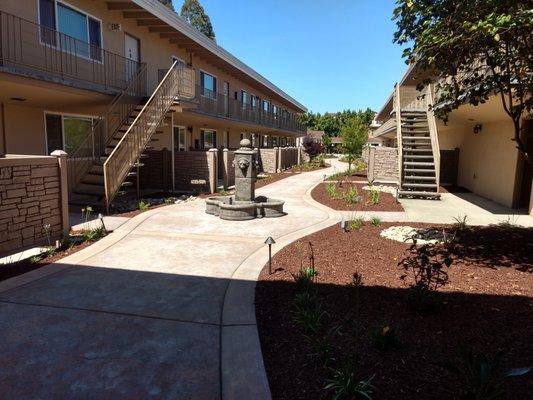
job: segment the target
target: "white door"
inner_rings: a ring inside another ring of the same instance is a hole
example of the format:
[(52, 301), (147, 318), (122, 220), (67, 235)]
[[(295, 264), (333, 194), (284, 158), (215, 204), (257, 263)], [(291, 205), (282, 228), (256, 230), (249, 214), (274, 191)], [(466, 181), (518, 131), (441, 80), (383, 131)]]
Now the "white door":
[(224, 84), (223, 88), (224, 102), (224, 115), (227, 117), (229, 117), (229, 82), (225, 81)]
[(125, 34), (125, 55), (127, 60), (128, 60), (127, 64), (126, 69), (127, 80), (129, 81), (133, 75), (137, 72), (140, 60), (140, 43), (138, 39), (127, 34)]

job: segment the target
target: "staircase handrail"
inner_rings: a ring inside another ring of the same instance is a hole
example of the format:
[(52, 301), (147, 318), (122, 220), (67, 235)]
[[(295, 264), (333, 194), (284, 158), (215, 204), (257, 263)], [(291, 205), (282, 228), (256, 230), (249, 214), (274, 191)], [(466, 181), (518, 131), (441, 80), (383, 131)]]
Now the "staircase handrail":
[(180, 61), (176, 60), (169, 69), (148, 100), (113, 150), (107, 158), (103, 165), (106, 209), (109, 210), (110, 205), (117, 193), (124, 179), (132, 167), (139, 158), (161, 121), (174, 102), (176, 97), (180, 95), (180, 84), (182, 80), (183, 71), (188, 68), (181, 66), (177, 67)]
[(397, 145), (398, 151), (398, 186), (401, 190), (403, 179), (403, 146), (402, 133), (401, 110), (401, 100), (400, 85), (401, 84), (397, 83), (395, 88), (394, 99), (394, 104), (396, 124)]
[(431, 141), (431, 145), (434, 161), (437, 190), (437, 194), (439, 192), (440, 182), (440, 163), (441, 159), (440, 154), (440, 148), (439, 144), (437, 128), (436, 123), (436, 119), (433, 111), (429, 109), (429, 106), (433, 107), (435, 105), (434, 98), (434, 92), (433, 94), (434, 86), (431, 84), (429, 84), (426, 89), (427, 109), (427, 118)]

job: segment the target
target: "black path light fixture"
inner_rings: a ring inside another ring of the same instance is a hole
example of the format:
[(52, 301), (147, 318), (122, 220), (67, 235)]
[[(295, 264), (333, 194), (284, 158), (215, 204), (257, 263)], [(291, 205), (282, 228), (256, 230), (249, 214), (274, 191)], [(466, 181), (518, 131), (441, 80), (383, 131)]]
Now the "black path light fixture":
[(270, 236), (263, 242), (268, 245), (269, 249), (269, 275), (272, 274), (272, 253), (271, 251), (272, 245), (276, 243), (274, 239)]
[(343, 215), (342, 218), (340, 222), (340, 227), (342, 231), (347, 232), (347, 224), (345, 219)]

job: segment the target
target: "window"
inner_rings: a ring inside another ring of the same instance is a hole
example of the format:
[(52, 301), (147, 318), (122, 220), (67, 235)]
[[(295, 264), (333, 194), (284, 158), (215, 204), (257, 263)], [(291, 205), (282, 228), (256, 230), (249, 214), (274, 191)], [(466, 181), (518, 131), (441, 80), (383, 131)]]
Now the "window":
[(268, 135), (264, 135), (263, 138), (263, 147), (268, 147)]
[(49, 154), (55, 150), (61, 149), (70, 154), (79, 147), (84, 138), (88, 135), (92, 128), (93, 119), (89, 117), (82, 117), (48, 113), (45, 115), (46, 123), (46, 132), (47, 154)]
[[(51, 0), (39, 0), (39, 14), (41, 27), (41, 41), (46, 44), (56, 46), (59, 38), (61, 49), (69, 53), (99, 61), (102, 61), (102, 46), (101, 25), (100, 21), (63, 3)], [(61, 34), (57, 38), (55, 30)]]
[(203, 96), (209, 97), (214, 99), (215, 97), (216, 99), (216, 77), (205, 72), (201, 71), (200, 74), (200, 78)]
[(216, 131), (212, 130), (202, 130), (201, 132), (201, 136), (202, 148), (205, 149), (216, 148)]
[(246, 106), (248, 103), (248, 95), (246, 91), (242, 90), (241, 91), (241, 98), (242, 108), (246, 108)]
[(270, 111), (270, 102), (265, 100), (263, 102), (263, 111), (267, 113)]
[(181, 151), (185, 151), (186, 149), (186, 129), (183, 127), (174, 127), (174, 150)]
[(272, 137), (272, 143), (273, 147), (277, 147), (278, 145), (278, 137)]
[(257, 106), (257, 99), (259, 98), (255, 97), (257, 96), (251, 95), (251, 106), (252, 108), (256, 108)]

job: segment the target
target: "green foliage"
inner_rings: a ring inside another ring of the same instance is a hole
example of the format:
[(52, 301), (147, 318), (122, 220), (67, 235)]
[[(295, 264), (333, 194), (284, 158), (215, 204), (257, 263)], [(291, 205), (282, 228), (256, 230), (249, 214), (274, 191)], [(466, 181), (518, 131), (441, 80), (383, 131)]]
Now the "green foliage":
[(376, 189), (373, 188), (369, 190), (369, 200), (370, 204), (376, 205), (379, 204), (380, 200), (380, 191)]
[(399, 278), (405, 280), (410, 272), (414, 281), (411, 285), (408, 297), (409, 304), (420, 314), (429, 314), (434, 311), (439, 306), (435, 293), (439, 288), (444, 286), (448, 283), (449, 279), (446, 269), (450, 267), (453, 261), (452, 260), (450, 250), (451, 243), (437, 244), (426, 244), (419, 246), (414, 238), (413, 244), (410, 248), (410, 255), (403, 259), (397, 264), (406, 272)]
[(103, 225), (99, 227), (90, 230), (84, 231), (82, 235), (85, 241), (93, 242), (98, 240), (105, 236), (107, 232), (106, 231)]
[(467, 230), (468, 229), (467, 220), (467, 216), (465, 215), (463, 216), (459, 216), (454, 218), (454, 222), (455, 221), (452, 225), (452, 228), (457, 231), (462, 232)]
[(82, 208), (81, 213), (82, 211), (82, 215), (84, 218), (84, 222), (88, 222), (90, 219), (91, 214), (93, 211), (92, 207), (88, 206), (84, 207), (86, 208)]
[(498, 227), (504, 230), (513, 230), (519, 228), (519, 226), (517, 222), (518, 218), (517, 216), (508, 216), (507, 219), (502, 221), (497, 224)]
[(167, 204), (174, 204), (175, 202), (175, 198), (171, 197), (166, 197), (168, 198), (164, 198), (164, 203)]
[(360, 202), (361, 201), (361, 197), (358, 192), (357, 187), (353, 186), (346, 191), (344, 195), (344, 199), (348, 202), (352, 204), (356, 204)]
[(172, 0), (159, 0), (159, 2), (166, 6), (168, 8), (173, 11), (175, 11), (174, 6), (173, 8)]
[(399, 347), (400, 343), (397, 330), (388, 323), (383, 323), (377, 328), (373, 331), (372, 336), (372, 340), (374, 345), (377, 349), (381, 351), (385, 351)]
[(381, 219), (379, 217), (375, 216), (374, 215), (371, 219), (371, 224), (376, 227), (381, 225)]
[(142, 212), (143, 212), (149, 209), (150, 205), (150, 203), (143, 200), (141, 200), (138, 204), (138, 209)]
[(476, 354), (471, 349), (461, 346), (458, 351), (458, 362), (454, 363), (452, 362), (445, 364), (446, 369), (456, 376), (460, 382), (451, 388), (451, 392), (455, 394), (454, 398), (461, 400), (501, 400), (507, 398), (504, 386), (505, 379), (525, 375), (530, 371), (530, 367), (520, 368), (515, 368), (502, 372), (501, 365), (502, 354), (500, 353), (493, 357), (483, 354)]
[(362, 217), (358, 217), (349, 221), (348, 226), (349, 226), (349, 230), (354, 231), (360, 229), (364, 224), (364, 220)]
[(372, 400), (372, 395), (375, 389), (371, 382), (373, 377), (366, 380), (359, 379), (359, 375), (355, 363), (351, 361), (344, 364), (340, 369), (332, 370), (333, 374), (332, 378), (328, 379), (328, 383), (325, 387), (326, 390), (331, 390), (334, 394), (331, 400), (344, 400), (363, 399)]
[(44, 259), (45, 259), (52, 256), (56, 253), (56, 249), (54, 248), (49, 248), (34, 256), (30, 257), (30, 262), (33, 263), (38, 263)]
[[(393, 17), (398, 27), (393, 39), (398, 44), (410, 46), (404, 50), (404, 56), (409, 63), (416, 63), (418, 70), (424, 73), (422, 77), (431, 76), (436, 82), (437, 99), (433, 109), (437, 116), (446, 120), (450, 112), (467, 102), (475, 106), (484, 103), (495, 94), (499, 96), (503, 109), (513, 122), (514, 130), (513, 140), (529, 162), (533, 163), (533, 155), (528, 154), (521, 135), (523, 116), (533, 111), (533, 60), (531, 47), (533, 18), (533, 9), (529, 0), (496, 1), (492, 0), (469, 0), (459, 3), (455, 0), (428, 1), (424, 0), (398, 0)], [(420, 84), (419, 89), (428, 84), (431, 80), (427, 79)]]
[(326, 186), (326, 191), (331, 198), (334, 199), (338, 200), (343, 198), (344, 197), (343, 193), (339, 190), (339, 183), (328, 182)]
[(360, 117), (354, 117), (347, 120), (340, 130), (340, 134), (343, 140), (342, 149), (345, 154), (349, 165), (348, 169), (351, 170), (351, 165), (357, 157), (361, 155), (363, 147), (367, 140), (369, 130), (368, 125), (364, 119)]
[(201, 5), (198, 0), (185, 0), (181, 9), (180, 15), (192, 26), (197, 29), (209, 38), (215, 41), (216, 38), (214, 30), (209, 17), (206, 13), (204, 9)]

